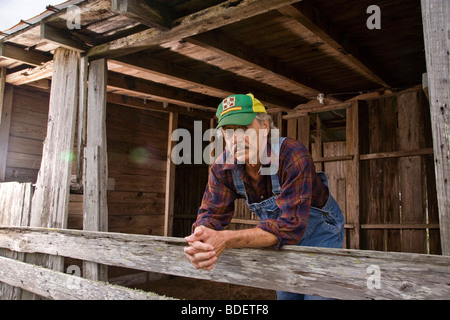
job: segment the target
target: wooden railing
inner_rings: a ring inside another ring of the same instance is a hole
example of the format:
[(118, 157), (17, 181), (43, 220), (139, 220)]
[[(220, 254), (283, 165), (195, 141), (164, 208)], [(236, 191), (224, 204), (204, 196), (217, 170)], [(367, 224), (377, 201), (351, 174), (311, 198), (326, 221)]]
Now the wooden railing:
[[(269, 249), (234, 249), (225, 251), (212, 271), (196, 271), (184, 255), (183, 248), (186, 244), (184, 240), (179, 238), (100, 232), (22, 227), (0, 226), (0, 247), (23, 253), (42, 253), (84, 260), (102, 264), (160, 273), (268, 289), (318, 295), (341, 299), (450, 299), (450, 257), (444, 256), (357, 250), (285, 246), (280, 252)], [(28, 290), (48, 298), (58, 299), (165, 299), (152, 293), (139, 292), (50, 270), (2, 257), (0, 261), (0, 281)]]

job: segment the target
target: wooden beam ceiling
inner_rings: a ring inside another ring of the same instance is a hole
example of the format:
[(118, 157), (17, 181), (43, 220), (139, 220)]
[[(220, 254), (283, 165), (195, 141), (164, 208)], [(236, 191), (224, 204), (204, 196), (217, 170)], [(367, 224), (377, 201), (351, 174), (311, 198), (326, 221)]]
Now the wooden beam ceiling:
[(214, 107), (218, 102), (214, 97), (210, 97), (197, 93), (186, 90), (173, 87), (147, 80), (137, 78), (110, 71), (108, 74), (108, 88), (120, 90), (122, 92), (129, 93), (132, 95), (137, 93), (147, 95), (150, 100), (170, 103), (182, 106), (212, 111), (216, 111)]
[(364, 76), (383, 87), (390, 88), (389, 80), (380, 67), (375, 65), (367, 56), (364, 57), (359, 53), (360, 49), (356, 43), (345, 40), (345, 35), (339, 26), (333, 23), (325, 17), (316, 13), (320, 11), (314, 6), (314, 1), (305, 0), (300, 3), (285, 6), (278, 9), (280, 13), (297, 21), (312, 32), (326, 44), (340, 53), (339, 58), (340, 62), (351, 67)]
[(219, 79), (213, 74), (204, 73), (200, 74), (197, 70), (193, 70), (182, 65), (151, 57), (151, 54), (146, 54), (142, 52), (116, 58), (111, 62), (134, 70), (138, 70), (193, 85), (207, 92), (211, 95), (223, 98), (229, 95), (237, 93), (245, 90), (254, 94), (268, 107), (281, 108), (287, 111), (291, 110), (293, 106), (291, 102), (276, 96), (258, 88), (253, 87), (250, 83), (245, 89), (231, 81), (223, 81)]
[(12, 44), (6, 43), (0, 43), (0, 56), (5, 58), (17, 61), (30, 65), (34, 66), (38, 66), (53, 59), (53, 56), (40, 52), (31, 50), (27, 50)]
[(159, 2), (151, 1), (151, 7), (149, 4), (150, 1), (134, 0), (111, 0), (111, 8), (113, 12), (123, 15), (142, 24), (165, 32), (171, 28), (174, 15), (172, 11), (167, 7), (162, 6)]
[(192, 14), (175, 20), (172, 23), (173, 27), (167, 31), (163, 31), (153, 28), (148, 29), (107, 43), (96, 46), (89, 50), (87, 55), (91, 59), (116, 57), (144, 50), (152, 46), (157, 45), (175, 40), (178, 40), (219, 28), (266, 12), (272, 10), (301, 1), (302, 0), (229, 0), (227, 1)]
[(336, 89), (324, 86), (323, 84), (306, 74), (301, 70), (296, 69), (274, 57), (273, 57), (254, 49), (239, 41), (232, 39), (219, 30), (214, 30), (209, 32), (186, 38), (185, 40), (193, 44), (207, 49), (234, 60), (236, 60), (245, 65), (275, 76), (281, 80), (286, 81), (310, 93), (317, 94), (323, 92), (335, 92)]

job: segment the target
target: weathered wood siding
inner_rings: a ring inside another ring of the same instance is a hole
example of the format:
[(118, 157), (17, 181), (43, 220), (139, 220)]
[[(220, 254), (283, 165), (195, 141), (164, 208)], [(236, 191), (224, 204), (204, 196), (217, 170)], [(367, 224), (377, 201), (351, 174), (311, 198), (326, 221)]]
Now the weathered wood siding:
[(49, 94), (45, 92), (23, 87), (14, 87), (9, 141), (5, 177), (5, 181), (32, 182), (36, 182), (37, 176), (41, 162), (43, 146), (43, 142), (46, 136), (49, 105)]

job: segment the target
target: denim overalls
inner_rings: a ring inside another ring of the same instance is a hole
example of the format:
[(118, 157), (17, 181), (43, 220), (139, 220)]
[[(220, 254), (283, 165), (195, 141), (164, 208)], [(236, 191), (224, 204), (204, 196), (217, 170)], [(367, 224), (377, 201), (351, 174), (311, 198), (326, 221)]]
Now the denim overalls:
[[(320, 208), (310, 207), (309, 217), (306, 229), (301, 240), (297, 245), (319, 247), (340, 248), (343, 246), (344, 234), (344, 220), (343, 215), (337, 203), (329, 192), (329, 197), (324, 207)], [(281, 211), (276, 202), (276, 197), (282, 192), (277, 173), (271, 175), (272, 189), (273, 196), (270, 198), (258, 203), (249, 203), (244, 184), (240, 176), (243, 167), (238, 165), (237, 169), (232, 171), (233, 181), (238, 194), (245, 197), (249, 209), (257, 215), (261, 220), (270, 219), (276, 219), (281, 215)], [(313, 300), (326, 299), (321, 297), (277, 291), (277, 298), (280, 300)], [(325, 173), (319, 172), (319, 177), (328, 188), (328, 179)], [(273, 150), (279, 155), (280, 147), (285, 138), (280, 138), (280, 143), (274, 146)]]

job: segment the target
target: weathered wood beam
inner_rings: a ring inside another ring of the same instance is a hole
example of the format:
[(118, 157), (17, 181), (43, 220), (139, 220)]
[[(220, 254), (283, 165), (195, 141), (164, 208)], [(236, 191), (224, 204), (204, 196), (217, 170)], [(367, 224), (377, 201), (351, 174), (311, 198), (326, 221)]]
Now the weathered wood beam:
[(52, 77), (54, 61), (52, 60), (34, 68), (30, 68), (6, 75), (6, 82), (15, 85), (19, 86), (20, 85), (27, 84), (47, 78)]
[[(108, 174), (107, 148), (106, 125), (106, 100), (107, 67), (105, 59), (100, 59), (89, 63), (89, 79), (87, 109), (87, 115), (85, 159), (84, 191), (83, 202), (83, 230), (92, 231), (108, 231), (108, 211), (107, 196)], [(84, 277), (94, 280), (107, 281), (107, 268), (90, 262), (86, 262), (83, 267)]]
[(183, 247), (187, 245), (183, 238), (163, 237), (129, 234), (16, 227), (0, 227), (0, 247), (20, 252), (39, 252), (140, 270), (268, 289), (310, 294), (341, 299), (448, 299), (450, 295), (450, 276), (448, 272), (450, 257), (433, 255), (360, 250), (321, 248), (294, 246), (284, 246), (280, 252), (269, 249), (234, 249), (224, 251), (212, 272), (200, 272), (194, 269), (184, 254)]
[[(113, 63), (121, 66), (139, 70), (150, 74), (154, 74), (160, 76), (196, 86), (209, 92), (207, 93), (221, 98), (222, 99), (231, 94), (242, 93), (243, 88), (230, 81), (224, 81), (215, 77), (213, 73), (205, 73), (199, 74), (198, 70), (194, 70), (181, 65), (159, 59), (152, 58), (149, 54), (137, 53), (113, 59)], [(254, 88), (250, 85), (245, 89), (246, 93), (251, 92), (267, 107), (281, 108), (284, 110), (290, 110), (291, 106), (290, 103), (273, 95), (263, 90)]]
[(435, 163), (436, 186), (439, 211), (440, 234), (441, 238), (442, 254), (450, 256), (450, 163), (449, 159), (450, 151), (450, 131), (449, 127), (450, 119), (450, 87), (449, 83), (450, 75), (450, 62), (449, 58), (450, 46), (450, 5), (449, 1), (443, 0), (421, 0), (424, 33), (430, 102), (431, 122)]
[(142, 24), (162, 31), (166, 31), (171, 28), (172, 21), (174, 16), (173, 12), (167, 7), (162, 6), (159, 2), (154, 1), (130, 0), (111, 0), (111, 10), (116, 13), (123, 15)]
[(251, 67), (269, 74), (295, 85), (305, 91), (315, 94), (323, 92), (335, 92), (336, 88), (326, 87), (323, 84), (307, 75), (300, 70), (298, 70), (274, 57), (268, 55), (262, 52), (249, 47), (246, 44), (230, 38), (222, 32), (218, 30), (214, 30), (209, 32), (186, 38), (185, 40), (191, 43), (232, 59), (238, 61), (246, 66)]
[(164, 236), (172, 236), (173, 230), (174, 209), (175, 191), (175, 173), (176, 167), (172, 159), (171, 154), (173, 148), (176, 143), (172, 139), (172, 132), (178, 129), (178, 113), (170, 113), (169, 116), (168, 141), (167, 147), (167, 151), (166, 182), (165, 195)]
[[(70, 50), (58, 48), (55, 53), (49, 109), (49, 119), (47, 127), (47, 136), (44, 142), (42, 159), (31, 207), (30, 226), (66, 228), (67, 224), (70, 183), (70, 179), (72, 164), (70, 159), (74, 144), (74, 137), (76, 118), (78, 87), (78, 54)], [(49, 264), (57, 270), (62, 270), (62, 261), (52, 260)]]
[(356, 99), (352, 104), (351, 108), (346, 109), (346, 116), (347, 120), (346, 129), (346, 155), (353, 155), (353, 159), (350, 161), (346, 161), (346, 207), (347, 223), (351, 224), (355, 227), (349, 231), (348, 236), (349, 247), (353, 249), (359, 249), (361, 241), (360, 236), (360, 199), (359, 195), (360, 191), (360, 163), (359, 116), (359, 103)]
[(108, 89), (115, 89), (133, 94), (140, 93), (148, 96), (150, 100), (172, 103), (178, 105), (211, 111), (217, 110), (214, 106), (219, 103), (214, 97), (210, 97), (197, 93), (147, 80), (124, 75), (114, 72), (108, 72)]
[(339, 61), (352, 66), (367, 78), (385, 88), (390, 87), (385, 75), (381, 75), (381, 70), (365, 57), (361, 55), (357, 46), (353, 43), (347, 42), (343, 43), (343, 33), (337, 25), (331, 22), (321, 15), (315, 14), (315, 9), (314, 1), (305, 0), (300, 3), (286, 6), (278, 9), (280, 13), (297, 21), (317, 36), (322, 41), (339, 53), (338, 57)]
[(6, 74), (7, 68), (3, 66), (0, 70), (0, 150), (3, 150), (0, 153), (0, 182), (5, 180), (6, 167), (8, 151), (10, 131), (11, 115), (12, 111), (13, 93), (14, 88), (6, 85)]
[(144, 110), (148, 110), (167, 113), (171, 112), (175, 112), (181, 114), (193, 117), (199, 119), (208, 119), (214, 115), (214, 113), (203, 110), (199, 110), (193, 109), (189, 110), (185, 107), (170, 104), (166, 104), (144, 99), (126, 96), (113, 93), (108, 93), (107, 98), (108, 103), (111, 103), (124, 106), (136, 108)]
[(117, 57), (144, 50), (152, 46), (186, 38), (201, 33), (222, 27), (266, 12), (272, 10), (297, 2), (302, 0), (229, 0), (217, 5), (178, 19), (174, 20), (172, 24), (174, 27), (164, 32), (153, 28), (96, 46), (88, 51), (88, 56), (92, 59), (103, 57)]
[(13, 60), (21, 62), (29, 65), (38, 66), (51, 60), (52, 60), (52, 56), (39, 52), (30, 50), (26, 50), (17, 46), (7, 43), (0, 43), (0, 57), (2, 57)]
[(0, 281), (8, 284), (12, 286), (21, 288), (48, 299), (59, 300), (162, 300), (167, 300), (172, 299), (167, 297), (148, 292), (139, 291), (102, 282), (85, 279), (78, 276), (55, 271), (0, 256)]
[(86, 51), (89, 47), (85, 46), (84, 41), (77, 40), (69, 30), (63, 29), (58, 29), (51, 26), (45, 23), (42, 23), (40, 29), (40, 35), (41, 39), (44, 39), (65, 48), (76, 51)]

